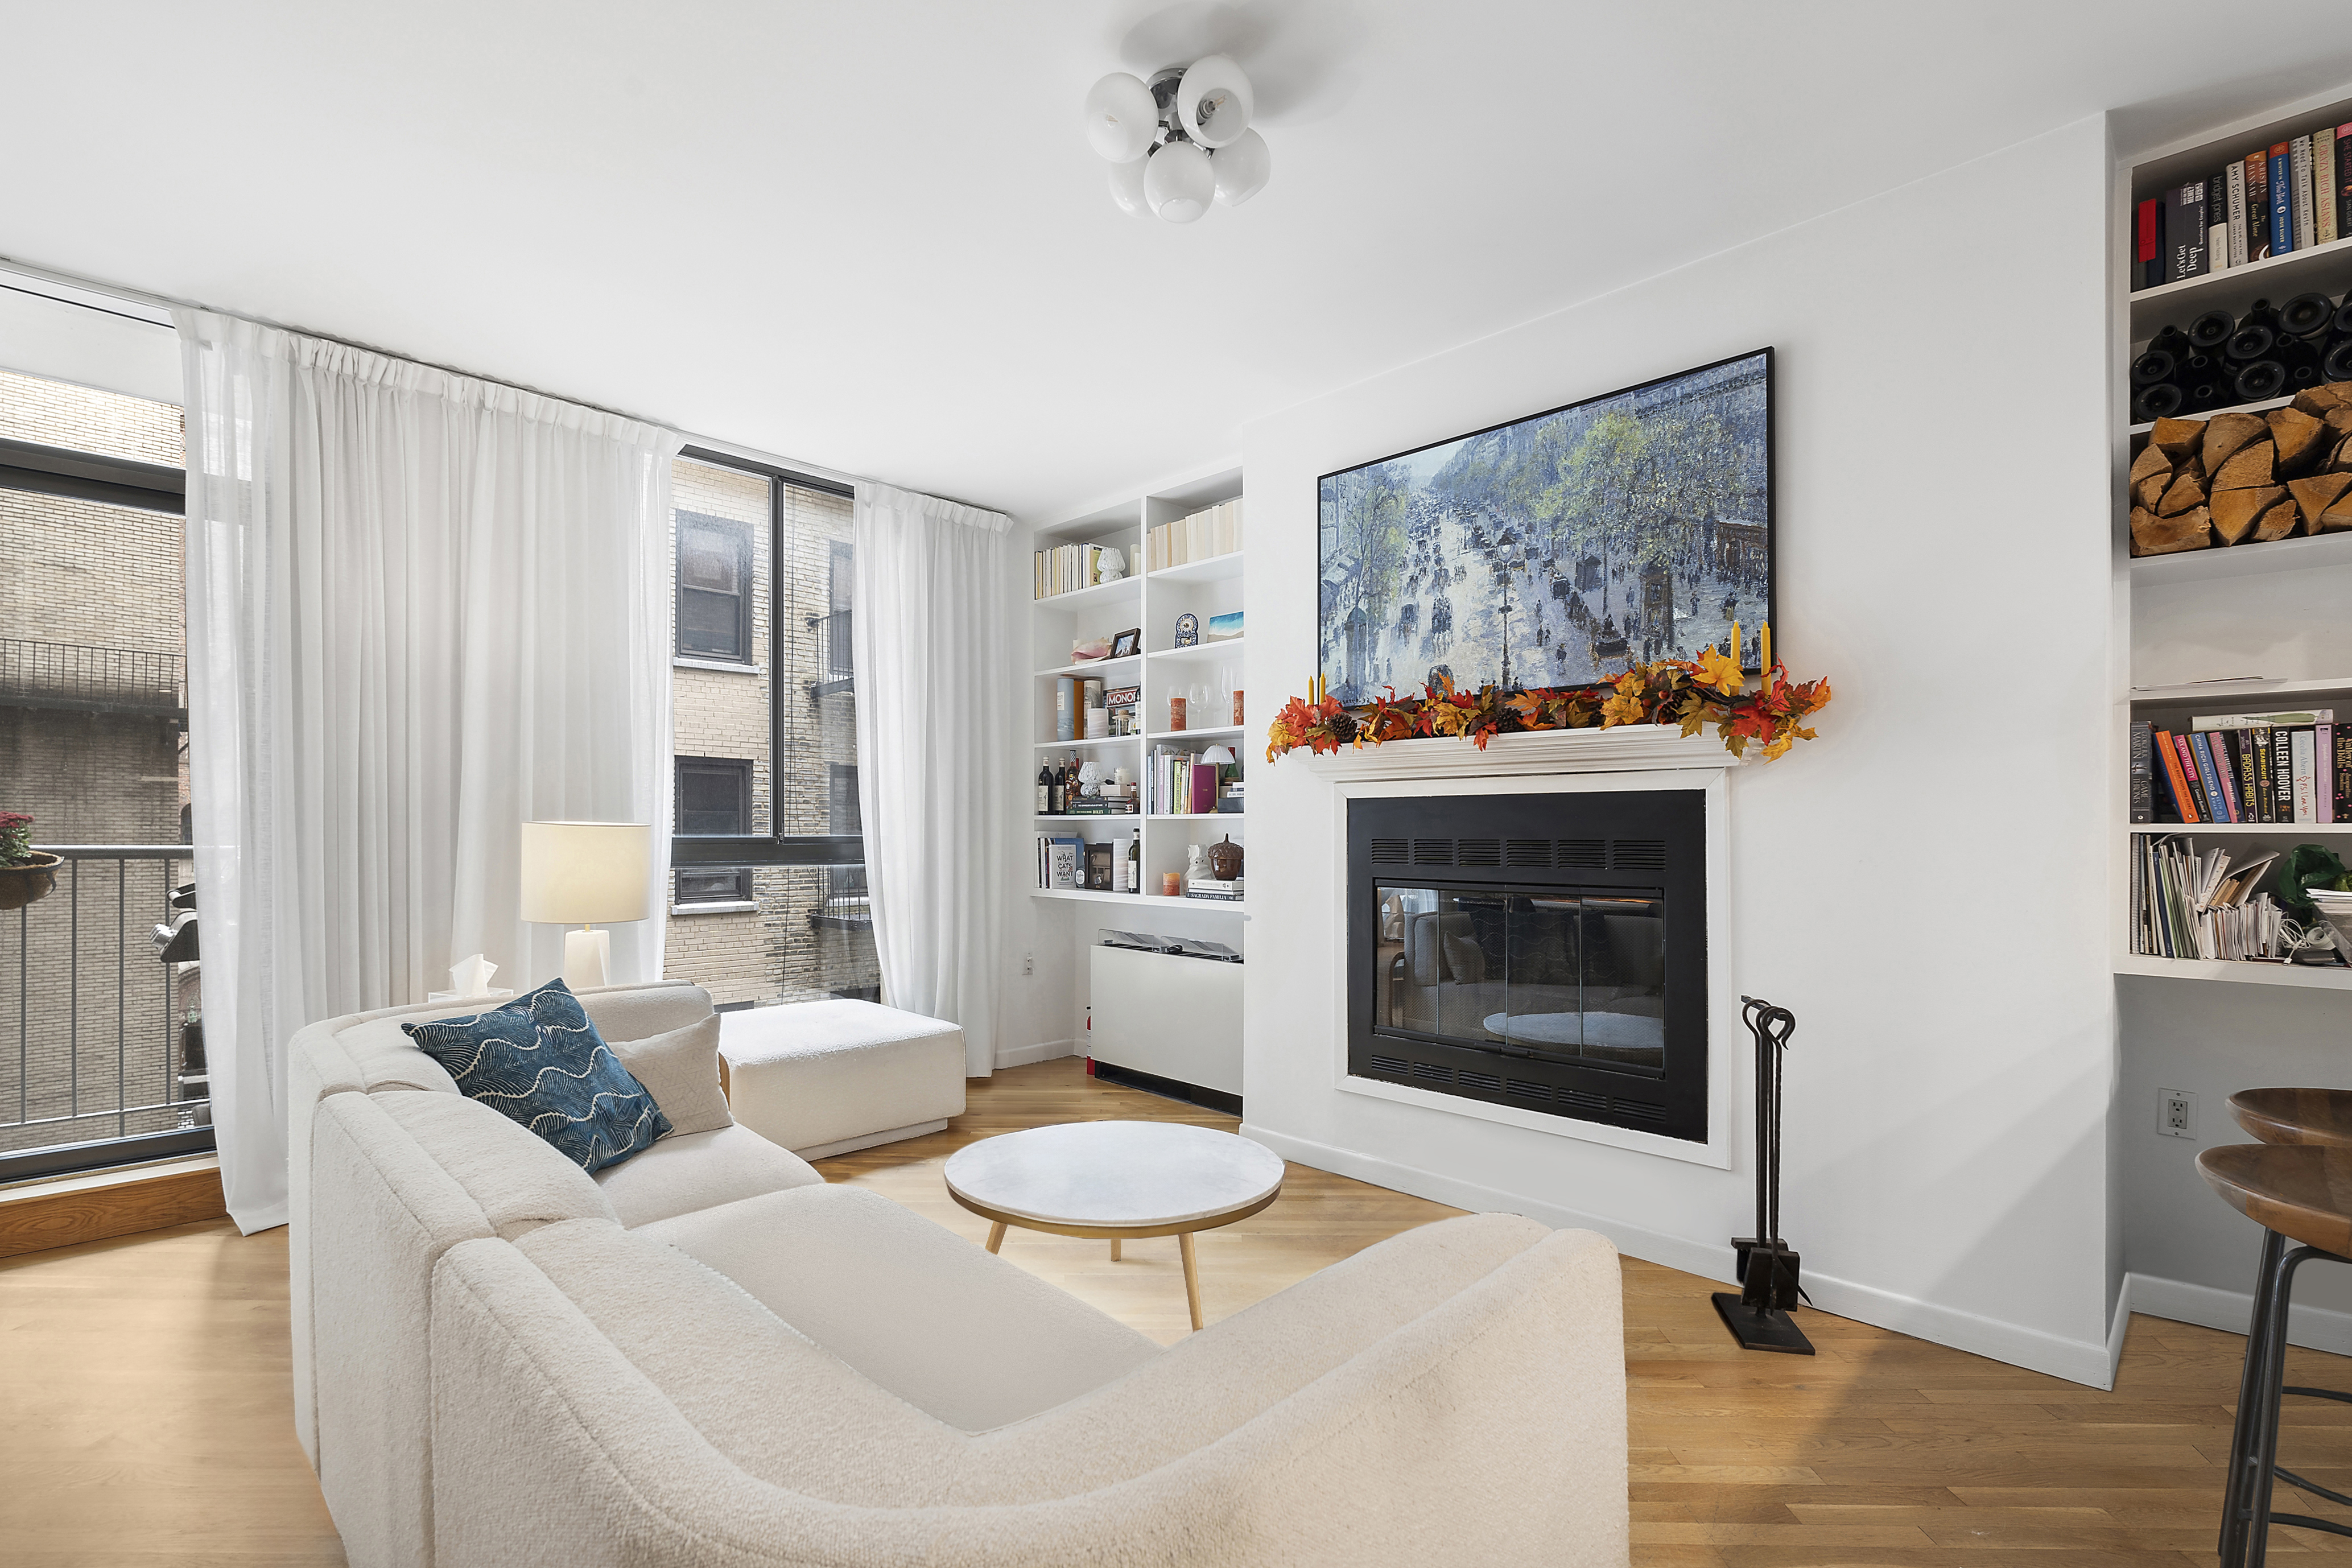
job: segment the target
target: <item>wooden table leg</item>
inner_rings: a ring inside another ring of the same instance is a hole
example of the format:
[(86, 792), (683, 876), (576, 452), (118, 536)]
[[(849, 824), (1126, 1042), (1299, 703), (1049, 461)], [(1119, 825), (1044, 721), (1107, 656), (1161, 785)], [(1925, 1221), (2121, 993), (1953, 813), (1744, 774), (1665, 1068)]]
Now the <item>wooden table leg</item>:
[(999, 1252), (1007, 1226), (1004, 1222), (995, 1222), (992, 1225), (985, 1249), (992, 1254)]
[(1179, 1235), (1180, 1247), (1191, 1319), (1192, 1328), (1197, 1331), (1204, 1327), (1202, 1315), (1192, 1232), (1185, 1232)]
[(1110, 1256), (1110, 1261), (1117, 1262), (1121, 1261), (1121, 1254), (1122, 1241), (1118, 1238), (1112, 1238), (1109, 1243)]

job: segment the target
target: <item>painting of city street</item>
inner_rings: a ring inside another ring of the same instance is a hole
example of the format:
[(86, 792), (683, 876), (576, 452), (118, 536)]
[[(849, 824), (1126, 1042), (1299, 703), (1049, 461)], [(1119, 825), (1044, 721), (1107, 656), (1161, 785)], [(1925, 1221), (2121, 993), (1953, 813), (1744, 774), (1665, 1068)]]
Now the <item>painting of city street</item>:
[(1570, 687), (1593, 683), (1635, 661), (1691, 657), (1709, 643), (1727, 652), (1737, 625), (1743, 668), (1759, 668), (1759, 634), (1772, 609), (1771, 350), (1762, 351), (1330, 475), (1319, 479), (1319, 668), (1332, 695), (1355, 707), (1391, 688), (1410, 697), (1442, 674), (1458, 687)]

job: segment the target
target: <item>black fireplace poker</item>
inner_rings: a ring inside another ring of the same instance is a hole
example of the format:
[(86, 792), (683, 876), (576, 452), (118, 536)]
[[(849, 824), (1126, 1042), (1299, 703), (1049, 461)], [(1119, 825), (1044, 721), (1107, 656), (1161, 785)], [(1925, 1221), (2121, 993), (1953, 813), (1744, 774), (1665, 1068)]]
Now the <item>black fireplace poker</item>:
[(1758, 998), (1742, 996), (1743, 1016), (1756, 1044), (1757, 1218), (1754, 1237), (1735, 1238), (1735, 1276), (1742, 1288), (1738, 1293), (1717, 1292), (1711, 1297), (1717, 1310), (1742, 1348), (1811, 1356), (1815, 1349), (1791, 1317), (1803, 1293), (1800, 1282), (1800, 1257), (1779, 1235), (1782, 1066), (1785, 1050), (1796, 1023), (1790, 1011)]

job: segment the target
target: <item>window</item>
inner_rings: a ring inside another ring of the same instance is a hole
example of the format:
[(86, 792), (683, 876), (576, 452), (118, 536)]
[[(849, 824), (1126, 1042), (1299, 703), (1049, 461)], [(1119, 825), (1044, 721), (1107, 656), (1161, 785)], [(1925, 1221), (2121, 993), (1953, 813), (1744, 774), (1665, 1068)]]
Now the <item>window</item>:
[(751, 529), (740, 521), (680, 510), (676, 514), (677, 651), (683, 656), (746, 663), (753, 662), (752, 595), (753, 552)]
[[(848, 633), (855, 564), (850, 494), (844, 489), (692, 447), (672, 468), (679, 651), (688, 660), (673, 668), (674, 749), (678, 758), (673, 855), (677, 919), (667, 931), (668, 974), (702, 984), (721, 1005), (877, 994), (878, 972), (866, 905), (856, 789), (856, 696)], [(727, 919), (691, 919), (695, 907), (757, 900), (757, 910)]]
[[(677, 757), (675, 814), (678, 836), (740, 837), (746, 834), (751, 820), (752, 765), (748, 760)], [(754, 897), (750, 868), (686, 868), (674, 871), (675, 904), (681, 907), (705, 904), (746, 902)]]

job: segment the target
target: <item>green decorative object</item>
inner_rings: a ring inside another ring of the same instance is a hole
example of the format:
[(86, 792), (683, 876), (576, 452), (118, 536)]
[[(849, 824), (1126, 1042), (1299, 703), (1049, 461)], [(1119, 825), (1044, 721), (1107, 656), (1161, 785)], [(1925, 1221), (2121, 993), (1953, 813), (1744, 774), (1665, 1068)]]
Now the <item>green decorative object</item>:
[(2309, 922), (2320, 918), (2318, 910), (2304, 890), (2309, 888), (2352, 891), (2352, 874), (2335, 852), (2321, 845), (2305, 843), (2293, 847), (2282, 859), (2274, 893), (2281, 907), (2299, 921)]

